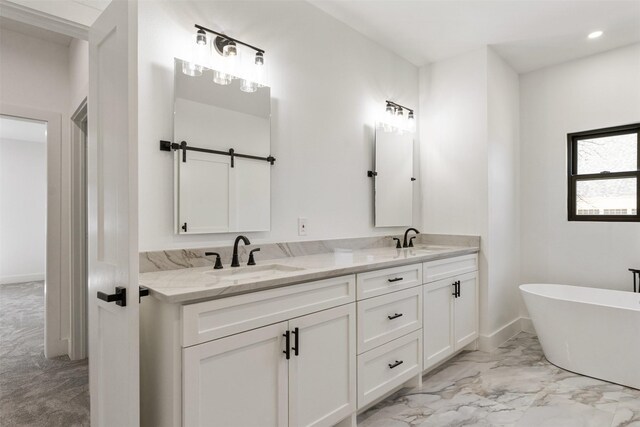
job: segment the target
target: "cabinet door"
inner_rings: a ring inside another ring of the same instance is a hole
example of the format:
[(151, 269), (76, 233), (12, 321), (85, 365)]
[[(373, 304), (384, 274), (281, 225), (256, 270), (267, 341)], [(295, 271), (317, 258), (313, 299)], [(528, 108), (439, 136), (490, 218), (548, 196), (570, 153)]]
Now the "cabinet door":
[(453, 295), (455, 278), (449, 278), (430, 283), (424, 286), (423, 293), (423, 343), (424, 347), (423, 356), (423, 369), (426, 369), (443, 360), (454, 352), (453, 315)]
[(455, 327), (455, 351), (459, 350), (475, 340), (478, 336), (478, 295), (477, 272), (474, 272), (457, 276), (452, 280), (460, 281), (460, 296), (454, 299), (455, 305), (455, 319), (454, 323)]
[(298, 351), (292, 350), (289, 366), (289, 388), (290, 392), (289, 409), (290, 425), (298, 427), (307, 426), (331, 426), (348, 416), (356, 410), (356, 350), (355, 305), (354, 303), (312, 314), (289, 321), (289, 329), (292, 333), (291, 345)]
[(285, 348), (285, 340), (283, 336), (287, 329), (287, 321), (183, 349), (183, 414), (184, 426), (266, 427), (271, 426), (284, 427), (288, 425), (288, 388), (287, 361), (283, 352)]

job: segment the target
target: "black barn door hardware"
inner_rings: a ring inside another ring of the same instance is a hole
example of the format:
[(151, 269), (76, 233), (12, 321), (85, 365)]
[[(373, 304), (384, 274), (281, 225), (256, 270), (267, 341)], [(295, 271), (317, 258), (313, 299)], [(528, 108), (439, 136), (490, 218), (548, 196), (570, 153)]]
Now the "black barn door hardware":
[(114, 301), (118, 306), (125, 307), (126, 305), (126, 287), (116, 286), (114, 294), (107, 294), (98, 290), (97, 295), (98, 299), (102, 300), (109, 303)]
[(640, 293), (640, 269), (637, 269), (629, 268), (629, 271), (632, 272), (633, 276), (633, 292), (636, 293), (636, 292)]
[(266, 161), (273, 165), (276, 160), (274, 156), (263, 157), (244, 154), (236, 153), (234, 149), (232, 148), (227, 151), (208, 149), (189, 146), (186, 141), (183, 141), (179, 144), (161, 140), (160, 143), (160, 151), (173, 151), (182, 150), (182, 162), (186, 162), (186, 151), (193, 151), (213, 154), (231, 156), (231, 167), (234, 168), (234, 160), (236, 157), (256, 160)]
[(282, 352), (286, 355), (286, 359), (289, 360), (290, 358), (290, 332), (288, 329), (283, 335), (285, 338), (285, 350)]

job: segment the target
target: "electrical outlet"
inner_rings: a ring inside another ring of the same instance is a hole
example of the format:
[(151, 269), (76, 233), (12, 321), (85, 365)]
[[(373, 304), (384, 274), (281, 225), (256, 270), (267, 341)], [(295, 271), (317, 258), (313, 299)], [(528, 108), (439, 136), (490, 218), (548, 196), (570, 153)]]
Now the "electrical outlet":
[(307, 224), (307, 218), (298, 218), (298, 235), (301, 236), (306, 236), (307, 234), (308, 229)]

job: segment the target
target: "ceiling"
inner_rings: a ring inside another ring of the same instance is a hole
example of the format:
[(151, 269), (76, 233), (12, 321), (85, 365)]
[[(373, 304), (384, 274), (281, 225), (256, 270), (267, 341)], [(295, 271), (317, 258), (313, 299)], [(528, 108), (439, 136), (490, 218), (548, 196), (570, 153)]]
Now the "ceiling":
[(46, 133), (47, 127), (46, 123), (42, 122), (14, 117), (0, 115), (0, 140), (12, 140), (39, 143), (46, 143), (47, 135)]
[[(520, 74), (551, 65), (608, 50), (640, 41), (640, 0), (477, 0), (473, 1), (445, 0), (376, 0), (307, 0), (312, 4), (416, 65), (420, 66), (445, 59), (489, 45)], [(591, 40), (586, 35), (595, 30), (604, 30), (604, 36)]]
[(16, 0), (2, 0), (22, 6), (43, 13), (86, 26), (91, 26), (95, 20), (111, 1), (109, 0)]
[(24, 23), (12, 20), (4, 17), (0, 17), (0, 28), (4, 30), (8, 30), (30, 36), (66, 46), (69, 46), (72, 40), (72, 37), (59, 33), (51, 31)]

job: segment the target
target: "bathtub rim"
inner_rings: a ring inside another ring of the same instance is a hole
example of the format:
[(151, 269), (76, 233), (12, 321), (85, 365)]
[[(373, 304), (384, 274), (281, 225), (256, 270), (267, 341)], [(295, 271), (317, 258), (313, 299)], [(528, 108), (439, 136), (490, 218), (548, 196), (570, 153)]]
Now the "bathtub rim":
[[(521, 292), (540, 297), (552, 299), (558, 301), (564, 301), (590, 305), (600, 307), (640, 313), (640, 294), (628, 291), (624, 291), (602, 288), (596, 288), (583, 286), (551, 283), (535, 283), (521, 283), (518, 287)], [(593, 290), (621, 294), (630, 294), (635, 296), (639, 302), (637, 306), (630, 306), (634, 303), (629, 301), (628, 306), (620, 304), (612, 304), (595, 301), (586, 301), (578, 299), (572, 299), (555, 295), (551, 295), (540, 292), (532, 291), (528, 289), (536, 286), (551, 287), (560, 287), (565, 289), (570, 288), (574, 288), (586, 290)]]

